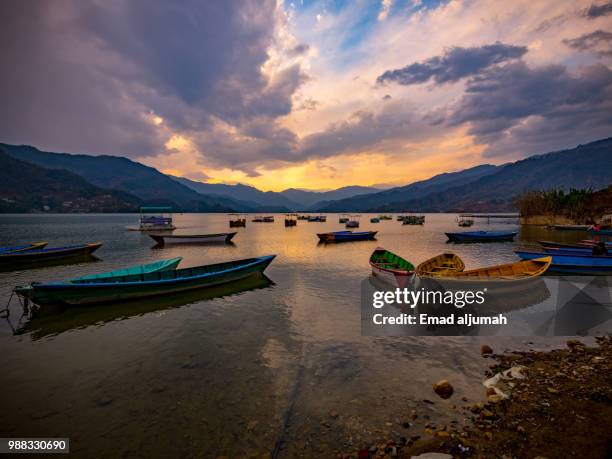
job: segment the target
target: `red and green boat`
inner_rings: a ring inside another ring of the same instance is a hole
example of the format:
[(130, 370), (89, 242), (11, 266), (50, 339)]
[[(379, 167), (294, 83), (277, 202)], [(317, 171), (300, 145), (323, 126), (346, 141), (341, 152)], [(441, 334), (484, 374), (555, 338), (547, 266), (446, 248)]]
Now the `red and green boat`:
[(406, 287), (413, 276), (416, 268), (412, 264), (403, 258), (379, 246), (372, 254), (369, 262), (372, 268), (372, 274), (376, 277), (394, 286), (401, 288)]

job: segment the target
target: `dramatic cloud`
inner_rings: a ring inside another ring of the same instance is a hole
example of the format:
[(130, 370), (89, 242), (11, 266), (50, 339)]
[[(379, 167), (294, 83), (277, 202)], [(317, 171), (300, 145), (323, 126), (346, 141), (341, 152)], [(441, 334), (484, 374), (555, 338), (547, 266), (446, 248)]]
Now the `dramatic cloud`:
[(521, 57), (527, 52), (527, 47), (508, 45), (498, 42), (494, 44), (468, 48), (457, 47), (449, 48), (442, 56), (435, 56), (419, 63), (414, 63), (400, 69), (386, 71), (376, 79), (378, 84), (394, 82), (403, 85), (411, 85), (425, 83), (432, 79), (438, 85), (455, 82), (463, 78), (477, 74), (490, 66)]
[(566, 140), (570, 138), (593, 139), (609, 135), (612, 116), (612, 69), (599, 63), (583, 68), (580, 73), (573, 74), (564, 65), (552, 65), (539, 68), (531, 68), (521, 61), (500, 67), (493, 67), (468, 81), (466, 93), (456, 105), (452, 107), (448, 122), (450, 126), (464, 124), (469, 125), (469, 133), (475, 136), (478, 142), (489, 145), (489, 154), (521, 153), (520, 148), (535, 148), (539, 145), (551, 145), (551, 139)]
[(590, 19), (594, 19), (599, 17), (608, 15), (612, 13), (612, 2), (609, 2), (601, 4), (592, 4), (586, 12), (586, 16)]
[(378, 15), (378, 20), (380, 21), (384, 21), (387, 17), (391, 8), (393, 1), (394, 0), (381, 0), (381, 7), (380, 11)]
[(572, 48), (583, 51), (592, 50), (596, 51), (600, 56), (608, 56), (612, 55), (612, 32), (608, 32), (603, 30), (598, 30), (593, 32), (585, 34), (573, 39), (564, 39), (562, 42)]
[[(32, 143), (42, 147), (73, 151), (120, 154), (136, 157), (159, 154), (173, 131), (185, 135), (215, 133), (215, 126), (225, 123), (233, 132), (248, 132), (257, 122), (275, 124), (275, 119), (291, 113), (293, 93), (306, 79), (297, 58), (308, 51), (308, 46), (286, 40), (287, 49), (278, 46), (275, 34), (281, 27), (282, 14), (274, 1), (243, 0), (228, 2), (204, 2), (189, 0), (176, 4), (159, 1), (132, 0), (125, 2), (68, 1), (50, 3), (26, 0), (22, 2), (4, 2), (0, 5), (4, 25), (0, 30), (3, 70), (0, 74), (0, 92), (3, 102), (0, 114), (3, 141)], [(267, 142), (277, 142), (278, 133), (273, 131)], [(204, 154), (224, 154), (205, 150)], [(279, 57), (284, 51), (287, 56), (284, 60)]]

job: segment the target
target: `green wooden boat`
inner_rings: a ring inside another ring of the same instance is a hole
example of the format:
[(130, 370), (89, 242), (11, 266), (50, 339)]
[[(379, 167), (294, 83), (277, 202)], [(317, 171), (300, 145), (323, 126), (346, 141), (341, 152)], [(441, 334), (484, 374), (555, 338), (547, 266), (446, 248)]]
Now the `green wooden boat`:
[(392, 285), (402, 288), (406, 286), (414, 274), (415, 268), (410, 262), (392, 252), (379, 246), (372, 254), (369, 260), (373, 275)]
[(165, 295), (218, 285), (236, 281), (257, 273), (262, 273), (275, 257), (274, 255), (233, 261), (196, 267), (112, 277), (97, 278), (76, 282), (33, 283), (27, 286), (14, 288), (16, 294), (40, 306), (54, 304), (75, 305), (104, 303)]
[(137, 275), (155, 272), (164, 271), (175, 270), (182, 259), (182, 256), (170, 259), (165, 259), (146, 264), (138, 265), (108, 272), (84, 276), (72, 279), (68, 282), (78, 283), (86, 282), (97, 279), (107, 279), (119, 277), (119, 278), (131, 275)]

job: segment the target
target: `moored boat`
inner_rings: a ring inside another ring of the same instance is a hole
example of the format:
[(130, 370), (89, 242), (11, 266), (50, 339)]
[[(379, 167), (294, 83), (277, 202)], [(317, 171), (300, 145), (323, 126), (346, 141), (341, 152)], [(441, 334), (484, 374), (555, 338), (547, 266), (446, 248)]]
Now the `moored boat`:
[(230, 214), (229, 226), (230, 228), (237, 227), (246, 227), (246, 217), (242, 215), (238, 214)]
[(569, 225), (551, 225), (550, 227), (557, 230), (566, 231), (583, 231), (587, 230), (592, 226), (590, 225), (571, 225), (567, 224)]
[(422, 216), (413, 215), (409, 215), (402, 218), (403, 225), (423, 225), (425, 222), (425, 216), (421, 215)]
[(421, 276), (434, 277), (457, 273), (463, 271), (465, 267), (464, 263), (458, 255), (450, 252), (446, 252), (429, 259), (419, 264), (416, 269), (416, 275)]
[(27, 286), (14, 288), (16, 293), (40, 306), (55, 304), (74, 305), (103, 303), (166, 295), (219, 285), (244, 279), (256, 273), (262, 273), (273, 260), (275, 255), (265, 256), (195, 267), (114, 277), (110, 279), (92, 279), (77, 283), (71, 282), (33, 283)]
[(380, 215), (378, 218), (381, 220), (392, 220), (392, 216), (390, 215)]
[(551, 264), (552, 256), (543, 256), (539, 258), (479, 268), (454, 272), (448, 271), (439, 272), (433, 277), (438, 277), (445, 280), (448, 279), (466, 281), (515, 281), (539, 276), (545, 272)]
[[(543, 247), (560, 248), (568, 248), (591, 249), (598, 244), (598, 241), (590, 240), (585, 240), (575, 243), (562, 243), (542, 240), (537, 242)], [(605, 242), (605, 244), (608, 249), (612, 249), (612, 242)]]
[(339, 222), (340, 224), (344, 224), (348, 222), (349, 220), (349, 218), (345, 216), (343, 216), (339, 218)]
[(519, 251), (514, 251), (522, 260), (531, 260), (547, 256), (552, 256), (552, 262), (547, 272), (566, 274), (606, 275), (612, 274), (612, 255), (597, 256), (580, 254), (548, 254), (539, 252)]
[[(551, 254), (580, 254), (586, 256), (603, 256), (598, 254), (592, 254), (596, 246), (591, 246), (589, 247), (579, 247), (575, 248), (559, 247), (544, 247), (544, 252)], [(609, 253), (610, 256), (612, 256), (612, 249)]]
[(589, 229), (588, 232), (593, 235), (598, 236), (596, 235), (607, 236), (612, 236), (612, 229)]
[(176, 269), (183, 257), (175, 257), (177, 258), (159, 260), (154, 262), (149, 263), (116, 270), (108, 272), (89, 275), (71, 279), (67, 282), (78, 283), (87, 282), (93, 280), (105, 279), (110, 281), (112, 278), (123, 277), (130, 275), (151, 273), (154, 272), (167, 271)]
[(457, 218), (457, 222), (459, 227), (469, 227), (473, 226), (474, 222), (474, 219), (468, 218), (462, 215)]
[(379, 223), (380, 221), (380, 219), (376, 217), (372, 217), (370, 220), (371, 223)]
[(449, 240), (453, 242), (493, 242), (512, 241), (518, 233), (510, 231), (468, 231), (470, 232), (445, 233)]
[(14, 264), (17, 266), (26, 263), (32, 263), (61, 260), (90, 255), (103, 245), (101, 243), (86, 244), (58, 247), (30, 250), (19, 252), (0, 253), (0, 264), (4, 266)]
[(11, 253), (22, 252), (32, 250), (42, 249), (47, 246), (48, 242), (38, 242), (34, 243), (16, 246), (0, 247), (0, 254)]
[(372, 269), (372, 274), (390, 284), (398, 287), (403, 288), (407, 285), (414, 274), (416, 268), (412, 264), (403, 258), (383, 248), (379, 247), (372, 253), (369, 262)]
[(230, 243), (232, 239), (237, 233), (235, 232), (231, 232), (227, 233), (204, 234), (188, 235), (175, 235), (153, 234), (148, 234), (158, 245), (175, 244), (195, 244), (218, 243)]
[(338, 232), (318, 233), (317, 235), (321, 242), (345, 242), (363, 240), (373, 240), (378, 231), (357, 232), (349, 231), (336, 231)]
[(284, 223), (285, 227), (292, 227), (297, 226), (297, 214), (286, 214), (285, 217)]
[(140, 219), (138, 227), (128, 227), (128, 230), (135, 231), (170, 231), (177, 228), (173, 225), (173, 220), (171, 215), (172, 211), (172, 207), (140, 207)]

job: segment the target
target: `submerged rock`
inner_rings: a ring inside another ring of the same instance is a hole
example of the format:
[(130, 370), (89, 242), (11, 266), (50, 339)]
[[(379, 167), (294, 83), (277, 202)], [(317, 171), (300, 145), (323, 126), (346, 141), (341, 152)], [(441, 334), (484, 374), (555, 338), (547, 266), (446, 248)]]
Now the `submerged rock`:
[(452, 385), (446, 380), (442, 380), (433, 385), (433, 389), (436, 394), (442, 398), (447, 399), (451, 397), (454, 393), (454, 389)]

